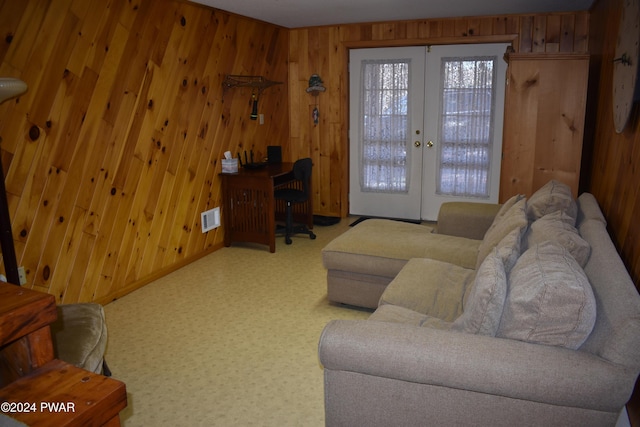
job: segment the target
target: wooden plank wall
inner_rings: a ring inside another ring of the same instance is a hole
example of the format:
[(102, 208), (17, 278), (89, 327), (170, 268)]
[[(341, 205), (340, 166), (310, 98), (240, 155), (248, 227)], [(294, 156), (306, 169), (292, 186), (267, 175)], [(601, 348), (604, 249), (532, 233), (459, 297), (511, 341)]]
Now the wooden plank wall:
[(1, 152), (18, 263), (26, 268), (29, 287), (53, 294), (59, 303), (95, 301), (105, 303), (222, 246), (222, 227), (205, 234), (201, 233), (200, 212), (221, 205), (219, 166), (224, 151), (255, 150), (257, 157), (265, 154), (267, 145), (286, 141), (289, 129), (287, 84), (267, 88), (260, 100), (260, 113), (266, 114), (264, 126), (250, 120), (251, 90), (242, 89), (221, 90), (225, 74), (261, 75), (276, 81), (287, 82), (288, 32), (279, 27), (177, 0), (0, 0), (0, 76), (22, 78), (30, 87), (25, 95), (0, 105)]
[[(638, 289), (640, 290), (640, 121), (640, 104), (636, 103), (629, 122), (621, 135), (616, 133), (613, 122), (612, 99), (613, 63), (621, 5), (621, 0), (609, 1), (599, 0), (594, 4), (593, 14), (592, 61), (589, 99), (594, 108), (589, 121), (593, 127), (588, 128), (590, 138), (589, 143), (592, 153), (590, 157), (591, 164), (589, 173), (585, 175), (587, 189), (593, 193), (599, 202), (608, 221), (608, 227)], [(640, 426), (640, 413), (637, 419)]]
[[(588, 102), (591, 107), (587, 119), (588, 126), (585, 133), (585, 153), (589, 154), (585, 161), (589, 172), (583, 172), (584, 187), (596, 197), (607, 219), (609, 232), (637, 288), (640, 292), (640, 111), (640, 103), (636, 103), (632, 112), (630, 121), (622, 133), (616, 133), (613, 121), (612, 93), (613, 65), (622, 0), (596, 0), (592, 8), (591, 21), (592, 30), (590, 43), (592, 56)], [(631, 426), (640, 426), (640, 377), (627, 407)]]
[(578, 197), (581, 167), (589, 68), (589, 54), (569, 53), (547, 54), (521, 53), (509, 55), (509, 64), (507, 74), (508, 84), (506, 88), (499, 201), (504, 202), (516, 194), (530, 196), (550, 180), (556, 179), (570, 186), (574, 197)]
[[(449, 19), (435, 19), (331, 26), (295, 29), (290, 31), (289, 59), (290, 131), (290, 157), (311, 156), (314, 162), (314, 209), (317, 214), (332, 216), (346, 216), (348, 212), (348, 144), (347, 140), (348, 122), (348, 52), (349, 48), (486, 42), (497, 41), (512, 41), (516, 52), (584, 52), (588, 51), (589, 15), (587, 11), (572, 13), (492, 16)], [(328, 90), (315, 98), (306, 93), (309, 77), (313, 74), (319, 74)], [(316, 126), (310, 116), (317, 103), (321, 119)]]

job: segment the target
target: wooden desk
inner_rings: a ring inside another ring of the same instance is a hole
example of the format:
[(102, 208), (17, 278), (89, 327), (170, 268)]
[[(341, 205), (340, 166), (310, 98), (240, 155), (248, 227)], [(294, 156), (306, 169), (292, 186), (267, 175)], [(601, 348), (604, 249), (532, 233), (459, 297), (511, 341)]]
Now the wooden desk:
[[(274, 189), (282, 187), (300, 188), (298, 182), (293, 179), (293, 163), (286, 162), (278, 164), (269, 164), (259, 169), (250, 169), (240, 168), (238, 173), (230, 174), (221, 174), (223, 195), (223, 208), (222, 215), (225, 232), (224, 241), (225, 246), (230, 246), (232, 242), (252, 242), (268, 245), (271, 253), (275, 252), (275, 240), (276, 218), (284, 218), (284, 203), (274, 200)], [(294, 210), (294, 220), (302, 223), (306, 223), (309, 228), (313, 228), (313, 211), (311, 197), (308, 202), (297, 205)]]

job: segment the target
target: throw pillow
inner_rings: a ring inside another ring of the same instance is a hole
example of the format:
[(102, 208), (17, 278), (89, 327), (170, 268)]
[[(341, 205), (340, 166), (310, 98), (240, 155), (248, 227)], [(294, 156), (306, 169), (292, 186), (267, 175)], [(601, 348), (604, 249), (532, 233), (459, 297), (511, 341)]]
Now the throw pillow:
[(508, 274), (516, 263), (521, 253), (522, 241), (521, 231), (519, 228), (515, 228), (504, 237), (496, 246), (496, 250), (504, 265), (505, 272)]
[[(503, 262), (505, 273), (508, 274), (517, 261), (521, 253), (521, 235), (520, 230), (516, 228), (509, 233), (496, 245), (495, 250)], [(467, 286), (463, 299), (463, 303), (462, 307), (466, 307), (470, 292), (473, 286)]]
[(495, 222), (504, 216), (518, 201), (522, 200), (526, 196), (519, 194), (513, 196), (509, 199), (503, 204), (501, 206), (494, 219), (494, 223)]
[(590, 334), (596, 320), (596, 302), (589, 281), (583, 270), (565, 248), (548, 241), (533, 246), (522, 254), (508, 276), (508, 288), (504, 309), (497, 336), (541, 344), (578, 349)]
[(528, 225), (525, 209), (526, 203), (526, 199), (522, 198), (515, 203), (500, 217), (496, 216), (494, 221), (485, 234), (483, 239), (478, 248), (478, 256), (476, 262), (476, 270), (478, 269), (486, 257), (498, 244), (506, 236), (516, 228), (520, 233), (519, 237), (522, 237)]
[(523, 246), (525, 250), (545, 241), (552, 241), (567, 249), (581, 267), (585, 266), (589, 258), (591, 250), (590, 244), (582, 238), (575, 227), (566, 222), (567, 214), (561, 211), (558, 211), (547, 215), (533, 222), (527, 231), (523, 240)]
[(577, 217), (577, 204), (573, 197), (572, 192), (569, 186), (556, 180), (551, 180), (546, 184), (535, 192), (527, 201), (527, 215), (530, 221), (534, 221), (548, 214), (559, 210), (565, 212), (570, 219), (572, 225), (574, 225)]
[(462, 315), (454, 321), (451, 329), (455, 331), (491, 336), (495, 336), (499, 326), (507, 291), (507, 278), (502, 259), (495, 248), (492, 254), (486, 257), (477, 274)]

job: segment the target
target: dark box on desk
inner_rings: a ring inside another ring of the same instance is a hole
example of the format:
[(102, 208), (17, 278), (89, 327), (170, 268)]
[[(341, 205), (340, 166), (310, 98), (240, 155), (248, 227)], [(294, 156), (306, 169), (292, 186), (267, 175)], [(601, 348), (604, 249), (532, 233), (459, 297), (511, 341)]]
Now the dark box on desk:
[(282, 161), (282, 150), (281, 146), (267, 146), (267, 153), (268, 163), (281, 163)]

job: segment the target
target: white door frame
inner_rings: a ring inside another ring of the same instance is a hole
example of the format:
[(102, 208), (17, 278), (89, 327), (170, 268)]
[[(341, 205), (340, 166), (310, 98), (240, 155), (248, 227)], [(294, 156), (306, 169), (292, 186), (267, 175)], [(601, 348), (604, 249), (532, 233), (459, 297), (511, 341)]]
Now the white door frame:
[[(353, 117), (359, 117), (359, 102), (353, 102), (353, 88), (357, 86), (354, 82), (353, 65), (350, 60), (349, 67), (350, 102), (349, 115), (349, 141), (349, 214), (401, 218), (435, 220), (440, 206), (444, 202), (457, 200), (498, 203), (504, 107), (498, 107), (504, 104), (504, 84), (499, 84), (496, 93), (496, 104), (494, 121), (494, 144), (492, 148), (492, 176), (490, 184), (491, 194), (488, 199), (464, 198), (445, 196), (436, 196), (435, 191), (435, 174), (432, 179), (426, 168), (431, 171), (435, 163), (437, 150), (428, 149), (426, 143), (433, 140), (433, 124), (426, 122), (419, 125), (412, 125), (410, 138), (412, 150), (414, 142), (419, 143), (419, 154), (411, 157), (419, 158), (418, 167), (424, 171), (419, 184), (412, 185), (413, 189), (420, 188), (420, 206), (417, 212), (414, 204), (401, 197), (392, 197), (386, 201), (373, 201), (370, 208), (362, 209), (358, 206), (359, 200), (353, 189), (359, 187), (359, 155), (351, 142), (360, 137), (351, 124)], [(506, 64), (501, 58), (510, 42), (500, 43), (490, 43), (500, 51), (497, 62), (498, 68), (498, 84), (506, 81)], [(430, 50), (460, 46), (467, 46), (471, 53), (467, 54), (460, 54), (456, 56), (483, 56), (479, 49), (486, 44), (468, 44), (466, 45), (442, 45), (432, 46)], [(383, 47), (374, 49), (349, 49), (349, 57), (353, 58), (356, 51), (356, 59), (367, 53), (396, 49), (400, 52), (401, 47)], [(433, 95), (426, 96), (422, 117), (433, 116), (433, 105), (427, 105), (426, 99), (433, 99)], [(430, 201), (424, 195), (429, 190), (433, 196)], [(425, 51), (427, 46), (413, 47)], [(423, 72), (425, 76), (430, 75), (426, 68)], [(421, 85), (425, 94), (424, 78)], [(425, 60), (426, 66), (429, 67), (429, 61)], [(440, 115), (438, 106), (436, 116)], [(414, 192), (411, 196), (416, 197)]]

